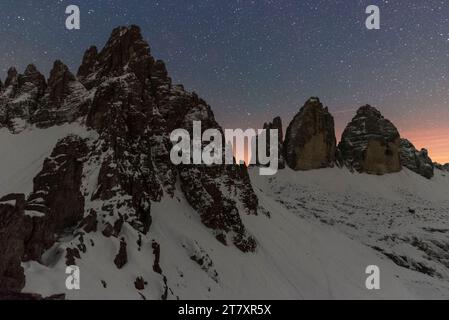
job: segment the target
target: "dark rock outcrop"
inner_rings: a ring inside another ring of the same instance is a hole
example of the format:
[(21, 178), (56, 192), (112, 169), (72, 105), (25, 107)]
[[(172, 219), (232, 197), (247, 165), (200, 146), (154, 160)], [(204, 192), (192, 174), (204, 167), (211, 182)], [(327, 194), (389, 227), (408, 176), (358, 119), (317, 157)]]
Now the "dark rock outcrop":
[(339, 146), (339, 152), (341, 156), (341, 161), (350, 168), (364, 173), (381, 175), (384, 174), (397, 172), (402, 169), (400, 158), (400, 136), (398, 131), (394, 125), (388, 120), (384, 118), (376, 108), (367, 105), (362, 107), (358, 110), (356, 115), (348, 125), (344, 131)]
[(65, 228), (72, 227), (79, 223), (84, 218), (84, 198), (80, 191), (83, 165), (82, 158), (86, 156), (88, 150), (84, 140), (77, 136), (68, 136), (57, 144), (50, 157), (46, 159), (42, 171), (34, 178), (34, 187), (33, 191), (27, 200), (26, 209), (41, 213), (44, 217), (41, 223), (35, 224), (32, 236), (28, 241), (29, 243), (24, 260), (39, 260), (44, 250), (48, 249), (55, 241), (55, 235), (61, 233)]
[(83, 57), (82, 63), (78, 70), (77, 76), (80, 81), (87, 87), (85, 88), (91, 89), (90, 81), (89, 76), (93, 76), (95, 73), (95, 67), (97, 62), (98, 56), (98, 50), (96, 46), (91, 46), (85, 53)]
[[(278, 169), (285, 169), (285, 163), (283, 151), (283, 129), (281, 117), (277, 117), (271, 122), (264, 123), (263, 127), (266, 131), (266, 137), (265, 142), (267, 155), (269, 155), (271, 147), (270, 134), (270, 130), (277, 130), (278, 134), (278, 140), (277, 144), (278, 150), (278, 160), (277, 158), (278, 165)], [(256, 145), (256, 154), (251, 155), (252, 159), (255, 159), (255, 164), (260, 166), (259, 156), (258, 154), (259, 150), (259, 145), (261, 136), (257, 136), (255, 141)]]
[[(237, 165), (195, 166), (174, 166), (170, 159), (170, 151), (172, 144), (169, 138), (172, 129), (183, 128), (192, 133), (193, 121), (201, 121), (203, 130), (214, 128), (222, 130), (215, 120), (209, 105), (194, 93), (186, 92), (182, 86), (172, 86), (164, 63), (152, 57), (147, 43), (143, 40), (138, 27), (132, 26), (128, 28), (122, 27), (114, 30), (104, 49), (97, 55), (92, 48), (86, 53), (83, 65), (80, 69), (80, 74), (89, 84), (98, 87), (87, 117), (87, 125), (101, 134), (97, 150), (112, 150), (112, 156), (105, 157), (101, 167), (98, 183), (99, 187), (93, 199), (112, 201), (119, 193), (131, 196), (131, 202), (112, 205), (128, 206), (135, 212), (134, 217), (130, 223), (144, 233), (148, 232), (151, 224), (151, 201), (159, 201), (164, 193), (173, 195), (177, 173), (181, 178), (181, 187), (188, 201), (200, 214), (204, 223), (218, 234), (234, 232), (231, 241), (244, 250), (253, 250), (256, 242), (247, 235), (239, 214), (257, 214), (257, 199), (251, 186), (246, 168)], [(236, 201), (227, 194), (233, 189), (246, 212), (240, 212)], [(85, 70), (90, 70), (91, 74), (87, 74)]]
[(434, 175), (434, 167), (433, 163), (431, 159), (428, 155), (428, 151), (426, 149), (422, 149), (419, 152), (415, 147), (409, 140), (405, 139), (401, 139), (400, 151), (401, 165), (430, 180)]
[(0, 301), (39, 301), (43, 300), (54, 301), (65, 300), (65, 294), (58, 294), (50, 296), (45, 298), (40, 295), (36, 294), (26, 293), (20, 293), (16, 291), (4, 290), (0, 290)]
[(145, 288), (145, 280), (141, 277), (137, 277), (134, 283), (136, 289), (139, 290), (144, 290)]
[(285, 160), (289, 167), (295, 170), (308, 170), (329, 167), (333, 166), (335, 161), (336, 146), (336, 142), (334, 124), (334, 120), (327, 107), (324, 107), (318, 98), (310, 98), (301, 109), (299, 113), (294, 118), (287, 129), (283, 148)]
[(127, 249), (127, 245), (124, 239), (121, 239), (120, 243), (120, 247), (119, 251), (114, 260), (114, 262), (118, 269), (122, 269), (125, 266), (128, 261)]
[(442, 165), (444, 164), (437, 163), (433, 163), (435, 169), (437, 169), (443, 171), (448, 171), (449, 173), (449, 163)]
[(6, 88), (10, 87), (14, 87), (18, 86), (18, 76), (19, 76), (17, 71), (16, 68), (12, 67), (7, 71), (7, 77), (5, 81), (4, 87)]
[(74, 121), (79, 117), (87, 112), (87, 91), (83, 85), (71, 74), (67, 67), (61, 61), (56, 61), (50, 74), (48, 84), (43, 76), (33, 64), (29, 65), (23, 74), (19, 74), (15, 68), (9, 69), (5, 85), (0, 95), (0, 127), (8, 127), (12, 132), (16, 133), (22, 130), (20, 120), (45, 128), (48, 127)]
[(83, 222), (81, 224), (83, 227), (83, 229), (86, 233), (97, 232), (98, 228), (98, 224), (97, 213), (93, 210), (92, 209), (88, 216), (84, 218)]
[(29, 93), (33, 99), (37, 100), (44, 94), (46, 87), (46, 82), (45, 78), (37, 69), (33, 64), (27, 66), (25, 71), (23, 75), (18, 75), (18, 87), (19, 93)]
[(39, 101), (45, 92), (46, 86), (45, 77), (39, 72), (33, 64), (27, 66), (24, 74), (19, 74), (15, 68), (9, 68), (5, 86), (0, 98), (0, 127), (8, 127), (12, 132), (20, 131), (16, 124), (17, 120), (20, 119), (28, 120), (34, 112), (38, 109)]
[(61, 61), (57, 60), (53, 65), (45, 94), (39, 103), (39, 106), (31, 116), (30, 122), (35, 123), (40, 127), (48, 127), (74, 121), (81, 116), (87, 113), (88, 104), (87, 91), (84, 87)]
[(25, 195), (10, 195), (0, 199), (0, 286), (0, 290), (5, 290), (19, 292), (25, 285), (25, 277), (23, 268), (21, 266), (22, 258), (25, 251), (25, 240), (31, 232), (32, 226), (30, 219), (24, 215), (25, 199)]
[[(91, 238), (84, 244), (86, 233), (101, 231), (108, 237), (118, 237), (126, 230), (133, 227), (140, 239), (150, 231), (152, 221), (151, 212), (152, 202), (161, 201), (164, 196), (174, 197), (178, 182), (187, 200), (199, 214), (204, 225), (208, 227), (220, 243), (233, 245), (245, 252), (256, 250), (256, 241), (247, 231), (240, 216), (257, 214), (258, 200), (252, 188), (246, 166), (236, 165), (173, 165), (170, 159), (171, 142), (170, 134), (173, 129), (183, 128), (191, 132), (193, 121), (202, 121), (202, 130), (214, 128), (223, 131), (216, 121), (209, 105), (196, 94), (185, 91), (182, 86), (173, 86), (164, 63), (152, 57), (147, 43), (143, 40), (138, 26), (115, 28), (104, 49), (99, 52), (93, 46), (86, 53), (76, 79), (62, 62), (56, 61), (51, 72), (48, 85), (34, 66), (29, 66), (23, 76), (11, 68), (0, 96), (0, 126), (6, 126), (15, 132), (14, 118), (43, 128), (71, 122), (77, 119), (91, 131), (95, 131), (87, 141), (73, 134), (59, 141), (49, 157), (44, 161), (42, 171), (35, 177), (33, 191), (25, 201), (25, 195), (9, 196), (13, 199), (0, 204), (0, 255), (0, 289), (18, 292), (24, 287), (24, 277), (20, 262), (33, 260), (44, 263), (42, 255), (64, 236), (73, 235), (73, 240), (64, 246), (66, 263), (75, 265), (94, 244)], [(119, 251), (114, 261), (118, 268), (124, 267), (128, 260), (126, 241), (122, 238)], [(162, 273), (159, 265), (160, 247), (155, 245), (155, 272)], [(88, 169), (87, 175), (97, 177), (94, 186), (83, 176)], [(99, 207), (85, 209), (85, 198)], [(169, 295), (167, 281), (165, 277), (165, 296)]]

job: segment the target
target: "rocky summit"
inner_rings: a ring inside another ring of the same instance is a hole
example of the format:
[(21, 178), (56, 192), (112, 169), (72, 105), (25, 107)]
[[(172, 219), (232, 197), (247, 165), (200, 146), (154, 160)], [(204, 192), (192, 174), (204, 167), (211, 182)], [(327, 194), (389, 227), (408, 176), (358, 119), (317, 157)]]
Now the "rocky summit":
[[(277, 148), (278, 152), (278, 157), (276, 161), (278, 162), (278, 169), (285, 169), (285, 162), (283, 152), (283, 127), (282, 120), (280, 117), (276, 117), (270, 122), (265, 122), (262, 129), (266, 130), (265, 142), (266, 148), (266, 153), (269, 154), (271, 149), (271, 143), (270, 134), (271, 130), (277, 130), (278, 138)], [(255, 147), (256, 155), (252, 155), (253, 160), (252, 162), (260, 166), (261, 164), (259, 160), (259, 154), (258, 156), (259, 150), (258, 148), (259, 144), (259, 139), (261, 139), (261, 136), (256, 136), (255, 141)]]
[[(87, 254), (86, 234), (100, 232), (105, 238), (114, 237), (120, 244), (112, 261), (121, 269), (127, 264), (126, 253), (130, 246), (128, 241), (141, 242), (143, 237), (151, 237), (152, 205), (167, 197), (174, 197), (178, 176), (179, 186), (188, 202), (199, 214), (199, 218), (221, 245), (234, 246), (245, 253), (256, 250), (257, 242), (246, 229), (242, 216), (258, 214), (258, 200), (252, 188), (246, 166), (239, 165), (191, 166), (175, 167), (170, 160), (170, 132), (175, 128), (191, 129), (193, 121), (202, 121), (203, 131), (214, 127), (222, 130), (216, 121), (209, 105), (195, 94), (185, 91), (183, 86), (173, 86), (163, 62), (154, 59), (137, 26), (115, 28), (105, 47), (99, 53), (95, 47), (87, 50), (76, 78), (60, 60), (55, 62), (48, 81), (31, 64), (22, 75), (11, 67), (0, 95), (0, 126), (18, 134), (27, 126), (35, 125), (39, 128), (49, 128), (78, 121), (85, 129), (88, 139), (72, 134), (60, 140), (44, 162), (42, 170), (34, 179), (33, 190), (30, 195), (7, 195), (0, 204), (0, 254), (0, 289), (20, 291), (26, 285), (21, 261), (42, 261), (42, 254), (70, 232), (74, 240), (64, 246), (66, 264), (75, 264)], [(136, 240), (123, 236), (124, 230), (130, 228)], [(158, 269), (163, 284), (164, 271)]]
[(333, 166), (335, 161), (336, 145), (336, 141), (334, 125), (334, 120), (327, 107), (324, 107), (318, 98), (311, 98), (305, 104), (291, 122), (287, 129), (283, 148), (285, 160), (289, 167), (295, 170), (306, 170), (323, 168)]
[(351, 169), (364, 173), (381, 175), (389, 173), (398, 172), (402, 169), (400, 157), (400, 135), (397, 129), (389, 120), (385, 119), (377, 109), (371, 106), (367, 105), (360, 108), (355, 116), (345, 129), (338, 147), (342, 162)]
[(434, 175), (434, 165), (431, 158), (430, 158), (426, 149), (421, 149), (419, 152), (415, 147), (409, 140), (405, 139), (401, 139), (400, 152), (401, 164), (405, 167), (422, 176), (430, 180)]

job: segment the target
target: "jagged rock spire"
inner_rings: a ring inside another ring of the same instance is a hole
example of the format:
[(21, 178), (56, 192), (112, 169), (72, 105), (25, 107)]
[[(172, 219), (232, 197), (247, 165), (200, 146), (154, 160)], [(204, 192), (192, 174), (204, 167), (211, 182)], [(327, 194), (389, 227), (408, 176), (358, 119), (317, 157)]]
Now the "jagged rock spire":
[(28, 88), (24, 88), (25, 86), (30, 85), (34, 86), (37, 91), (35, 94), (37, 99), (41, 97), (44, 93), (46, 88), (46, 80), (44, 75), (39, 72), (34, 64), (29, 64), (26, 68), (23, 75), (19, 75), (18, 82), (19, 90), (29, 91), (34, 89)]
[(70, 94), (70, 83), (76, 81), (75, 76), (70, 72), (68, 67), (59, 60), (56, 60), (50, 73), (48, 84), (47, 93), (48, 91), (50, 101), (57, 107), (59, 107), (67, 95)]
[(5, 87), (8, 87), (12, 85), (17, 85), (18, 81), (18, 73), (15, 67), (12, 67), (8, 69), (7, 73), (7, 77), (5, 81)]
[(81, 64), (79, 68), (77, 73), (77, 77), (81, 80), (85, 78), (91, 74), (95, 72), (95, 66), (97, 62), (98, 58), (98, 50), (96, 46), (91, 46), (85, 53)]
[[(270, 130), (278, 130), (278, 169), (285, 169), (285, 162), (283, 154), (283, 129), (282, 120), (279, 116), (274, 118), (272, 122), (267, 122), (263, 124), (263, 129), (267, 130), (266, 135), (266, 152), (268, 153), (271, 147), (270, 134)], [(255, 141), (256, 145), (256, 154), (251, 155), (252, 160), (258, 165), (260, 165), (259, 157), (258, 153), (259, 149), (258, 150), (260, 136), (257, 136)]]
[(419, 174), (428, 179), (431, 179), (434, 175), (434, 165), (431, 158), (430, 158), (426, 149), (421, 149), (419, 152), (415, 147), (409, 140), (405, 139), (401, 139), (401, 145), (400, 152), (401, 164), (411, 170), (418, 174)]
[(102, 77), (109, 76), (116, 77), (130, 72), (135, 74), (139, 80), (143, 83), (150, 78), (151, 70), (154, 63), (154, 59), (150, 53), (150, 48), (147, 42), (143, 40), (140, 27), (133, 25), (128, 27), (119, 27), (114, 29), (104, 48), (98, 53), (96, 47), (90, 47), (85, 53), (82, 64), (79, 69), (78, 74), (82, 83), (89, 88), (96, 82), (100, 81)]
[(334, 124), (334, 120), (327, 107), (324, 107), (318, 98), (312, 96), (305, 104), (294, 118), (287, 129), (284, 144), (284, 156), (289, 167), (295, 170), (305, 170), (316, 169), (333, 166), (335, 161), (336, 146), (336, 142)]

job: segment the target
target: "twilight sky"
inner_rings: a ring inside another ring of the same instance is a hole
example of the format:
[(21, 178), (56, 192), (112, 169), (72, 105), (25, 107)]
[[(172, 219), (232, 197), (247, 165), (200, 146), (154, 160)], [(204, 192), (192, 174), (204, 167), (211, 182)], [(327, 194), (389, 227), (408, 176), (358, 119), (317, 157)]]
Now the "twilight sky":
[[(76, 72), (85, 49), (94, 44), (101, 48), (115, 26), (136, 24), (141, 26), (145, 39), (149, 41), (154, 56), (166, 61), (169, 72), (175, 83), (183, 83), (187, 89), (196, 91), (208, 101), (221, 125), (226, 128), (260, 128), (264, 122), (280, 114), (286, 126), (309, 96), (317, 96), (328, 106), (336, 121), (337, 138), (358, 107), (368, 103), (380, 109), (384, 115), (395, 123), (403, 137), (409, 138), (418, 147), (427, 147), (434, 161), (449, 162), (449, 1), (442, 0), (188, 0), (90, 0), (0, 0), (0, 78), (4, 81), (6, 70), (15, 65), (22, 72), (28, 63), (34, 63), (47, 76), (54, 60), (61, 59)], [(81, 10), (81, 31), (69, 31), (65, 29), (65, 8), (71, 4), (79, 5)], [(365, 28), (365, 8), (371, 4), (379, 5), (381, 12), (381, 30), (370, 31)]]

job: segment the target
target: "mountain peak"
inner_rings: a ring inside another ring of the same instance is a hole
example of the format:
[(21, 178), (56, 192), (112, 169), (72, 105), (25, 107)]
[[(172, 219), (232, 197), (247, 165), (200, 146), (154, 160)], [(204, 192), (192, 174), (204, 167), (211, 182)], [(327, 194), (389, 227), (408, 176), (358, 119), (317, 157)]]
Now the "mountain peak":
[(356, 115), (344, 130), (339, 147), (342, 159), (349, 168), (365, 173), (381, 175), (388, 173), (400, 172), (402, 168), (400, 157), (400, 135), (394, 124), (383, 116), (379, 110), (369, 105), (366, 105), (359, 108)]
[(357, 115), (355, 116), (366, 116), (378, 118), (383, 118), (383, 117), (380, 111), (376, 108), (368, 104), (361, 106), (357, 111)]
[(129, 35), (131, 35), (136, 39), (144, 40), (141, 34), (141, 30), (139, 26), (135, 25), (131, 25), (129, 26), (119, 26), (113, 29), (112, 33), (110, 38), (122, 37), (128, 34)]
[(18, 74), (17, 69), (14, 67), (10, 67), (7, 72), (7, 77), (5, 81), (5, 87), (7, 87), (17, 82)]
[(38, 69), (37, 68), (34, 64), (29, 64), (26, 68), (24, 72), (24, 75), (30, 75), (32, 74), (39, 73)]
[(143, 40), (139, 26), (133, 25), (127, 27), (122, 26), (114, 29), (104, 48), (99, 53), (96, 47), (90, 47), (84, 55), (82, 64), (79, 69), (78, 74), (80, 81), (88, 88), (94, 86), (102, 77), (115, 77), (130, 73), (134, 73), (143, 84), (149, 77), (151, 68), (154, 63), (154, 58), (151, 56), (149, 44)]
[(91, 46), (85, 53), (81, 64), (78, 70), (77, 74), (78, 78), (82, 79), (88, 76), (95, 71), (95, 65), (97, 61), (98, 57), (98, 50), (96, 46)]
[(284, 144), (284, 156), (289, 167), (295, 170), (306, 170), (330, 167), (334, 165), (336, 144), (334, 118), (329, 112), (327, 107), (323, 106), (318, 97), (311, 97), (305, 104), (294, 118), (288, 127), (286, 132)]

